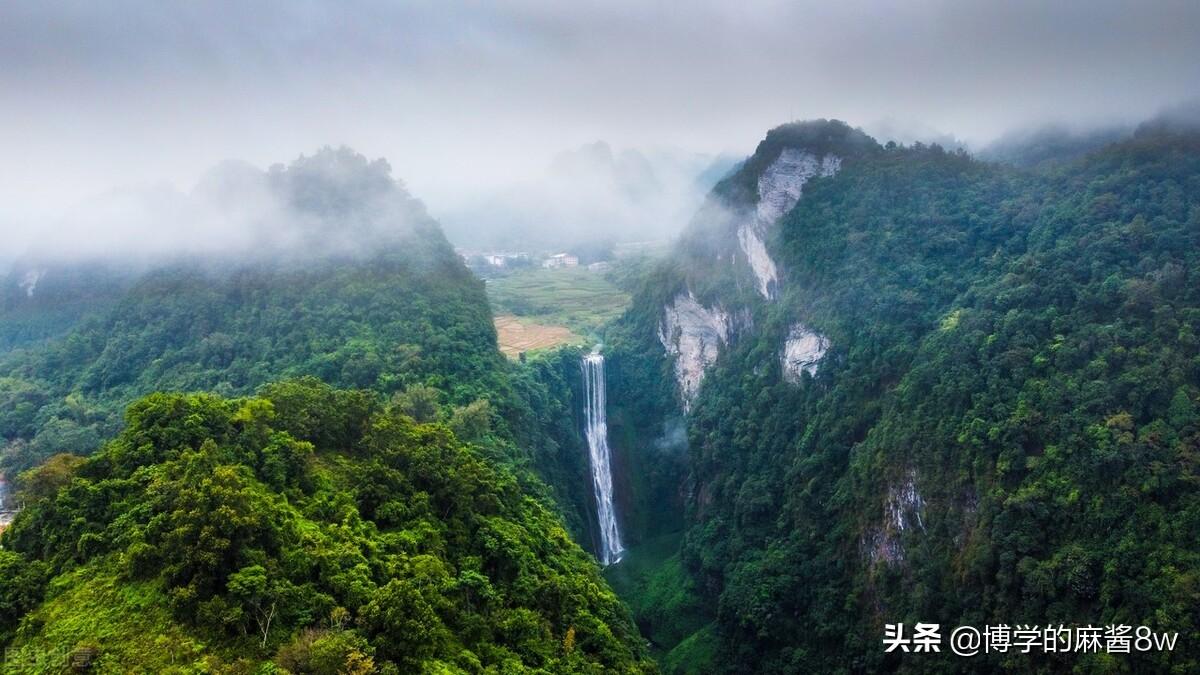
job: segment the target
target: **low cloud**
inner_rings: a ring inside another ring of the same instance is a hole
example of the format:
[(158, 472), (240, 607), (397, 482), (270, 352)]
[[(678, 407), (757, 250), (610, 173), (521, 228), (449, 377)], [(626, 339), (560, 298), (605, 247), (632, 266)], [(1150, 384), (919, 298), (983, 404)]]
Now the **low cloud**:
[(372, 161), (348, 148), (324, 148), (313, 154), (263, 170), (243, 162), (226, 161), (207, 171), (193, 188), (185, 192), (166, 184), (114, 190), (70, 207), (64, 215), (35, 234), (24, 255), (35, 261), (121, 260), (154, 262), (176, 257), (305, 257), (361, 254), (375, 250), (382, 241), (403, 236), (415, 226), (429, 221), (423, 207), (392, 177), (390, 165), (382, 159)]
[[(13, 0), (0, 6), (0, 259), (48, 236), (66, 246), (86, 246), (62, 217), (64, 205), (84, 202), (109, 214), (90, 229), (127, 227), (120, 221), (169, 213), (207, 168), (230, 156), (262, 166), (323, 144), (346, 145), (388, 160), (439, 218), (466, 229), (458, 216), (512, 191), (519, 207), (542, 197), (595, 213), (600, 225), (627, 222), (623, 207), (606, 214), (604, 200), (543, 179), (542, 171), (553, 154), (600, 138), (617, 148), (680, 147), (694, 153), (749, 155), (767, 129), (791, 120), (835, 117), (900, 140), (954, 139), (980, 149), (1007, 131), (1057, 122), (1087, 128), (1136, 124), (1163, 107), (1200, 94), (1200, 3), (1171, 0), (1149, 4), (1117, 0), (1078, 2), (917, 0), (903, 3), (752, 0), (737, 3), (703, 0), (687, 5), (619, 0), (399, 3), (383, 0), (162, 3), (128, 0), (101, 3)], [(168, 246), (179, 237), (204, 248), (244, 235), (238, 227), (197, 236), (177, 231), (197, 224), (181, 222), (128, 247)], [(148, 206), (106, 191), (128, 185), (149, 186)], [(649, 225), (671, 216), (656, 212)], [(74, 210), (70, 219), (93, 218)]]
[(663, 149), (645, 152), (632, 149), (615, 151), (605, 142), (595, 142), (555, 155), (543, 175), (476, 197), (466, 196), (461, 203), (439, 215), (451, 239), (464, 246), (540, 250), (596, 241), (661, 241), (677, 235), (699, 207), (711, 186), (737, 163), (732, 157)]

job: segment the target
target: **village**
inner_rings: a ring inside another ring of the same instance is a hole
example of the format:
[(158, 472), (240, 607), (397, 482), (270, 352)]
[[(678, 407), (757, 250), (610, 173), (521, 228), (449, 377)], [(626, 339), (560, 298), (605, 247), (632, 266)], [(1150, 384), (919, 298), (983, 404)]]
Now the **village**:
[(584, 267), (590, 271), (605, 271), (611, 266), (608, 260), (586, 260), (582, 266), (580, 256), (570, 252), (561, 252), (549, 254), (531, 254), (527, 252), (492, 251), (472, 251), (459, 249), (458, 253), (468, 267), (484, 277), (491, 276), (488, 272), (499, 272), (529, 268), (560, 269)]

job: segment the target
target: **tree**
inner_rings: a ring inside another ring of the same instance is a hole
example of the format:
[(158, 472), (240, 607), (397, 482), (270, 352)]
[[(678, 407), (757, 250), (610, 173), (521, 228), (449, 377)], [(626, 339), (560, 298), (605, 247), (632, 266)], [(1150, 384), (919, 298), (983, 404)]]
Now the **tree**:
[(275, 585), (268, 581), (266, 570), (260, 565), (251, 565), (240, 569), (229, 576), (227, 583), (227, 589), (232, 598), (238, 602), (255, 621), (262, 636), (262, 647), (266, 646), (272, 622), (275, 618), (278, 601), (278, 594)]
[(86, 462), (85, 458), (73, 454), (62, 453), (52, 456), (41, 465), (20, 474), (17, 479), (16, 496), (21, 501), (33, 501), (52, 497), (63, 487), (68, 484), (80, 467)]
[(491, 431), (493, 410), (490, 403), (485, 399), (480, 399), (465, 406), (457, 407), (453, 410), (449, 423), (451, 430), (461, 439), (465, 441), (478, 441)]
[(436, 388), (418, 384), (409, 387), (402, 392), (395, 395), (392, 400), (392, 405), (402, 413), (411, 417), (416, 421), (422, 423), (435, 421), (439, 415), (439, 404), (440, 394)]

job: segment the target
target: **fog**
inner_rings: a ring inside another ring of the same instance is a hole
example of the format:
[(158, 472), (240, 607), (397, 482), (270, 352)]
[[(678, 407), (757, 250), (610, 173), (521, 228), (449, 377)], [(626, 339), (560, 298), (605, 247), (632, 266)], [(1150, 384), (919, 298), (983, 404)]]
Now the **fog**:
[(422, 202), (413, 198), (391, 174), (391, 166), (383, 159), (370, 160), (350, 149), (325, 147), (288, 163), (260, 169), (243, 162), (226, 161), (206, 171), (195, 185), (185, 192), (168, 184), (111, 190), (71, 206), (31, 241), (25, 251), (30, 264), (88, 261), (119, 261), (149, 265), (183, 256), (198, 260), (259, 259), (305, 261), (317, 258), (361, 256), (403, 239), (431, 222)]
[(616, 151), (601, 140), (557, 154), (542, 173), (501, 188), (465, 194), (442, 208), (438, 215), (449, 237), (469, 248), (515, 251), (543, 251), (603, 240), (609, 242), (663, 241), (673, 237), (698, 209), (712, 186), (736, 167), (741, 157), (688, 152), (677, 149), (657, 149), (644, 152), (629, 148)]
[[(458, 238), (499, 231), (511, 219), (488, 217), (488, 204), (509, 215), (530, 211), (554, 219), (563, 205), (610, 201), (561, 179), (554, 157), (603, 140), (615, 156), (637, 151), (655, 168), (657, 151), (697, 160), (748, 154), (767, 129), (790, 119), (841, 118), (886, 140), (934, 140), (981, 149), (1007, 132), (1055, 123), (1082, 130), (1133, 124), (1200, 92), (1200, 6), (1194, 2), (819, 2), (762, 1), (673, 3), (520, 0), (504, 3), (294, 1), (178, 3), (14, 0), (0, 8), (0, 261), (33, 245), (118, 251), (135, 243), (159, 249), (224, 246), (245, 236), (236, 218), (210, 218), (190, 193), (211, 167), (235, 158), (261, 170), (326, 145), (351, 147), (371, 158), (386, 158), (399, 177)], [(663, 161), (654, 175), (670, 188), (654, 204), (656, 222), (671, 220), (694, 198)], [(182, 209), (194, 222), (161, 222)]]

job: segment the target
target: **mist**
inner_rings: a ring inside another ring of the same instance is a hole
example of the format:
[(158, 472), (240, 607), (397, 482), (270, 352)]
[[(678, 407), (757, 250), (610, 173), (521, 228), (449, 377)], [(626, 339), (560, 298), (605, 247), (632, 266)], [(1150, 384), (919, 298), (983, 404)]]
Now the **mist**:
[(556, 154), (542, 174), (501, 188), (466, 195), (438, 215), (450, 239), (470, 248), (484, 247), (511, 251), (560, 249), (601, 240), (611, 242), (661, 242), (674, 237), (700, 206), (712, 186), (735, 167), (741, 158), (731, 155), (711, 155), (674, 149), (660, 149), (644, 152), (629, 148), (615, 151), (602, 140)]
[(101, 262), (152, 266), (167, 260), (304, 261), (319, 258), (365, 256), (414, 233), (431, 222), (421, 202), (412, 198), (403, 185), (392, 177), (390, 165), (383, 159), (371, 160), (349, 148), (324, 148), (263, 170), (244, 162), (225, 161), (207, 170), (193, 187), (184, 191), (165, 183), (146, 187), (114, 189), (71, 206), (36, 237), (22, 253), (29, 265), (64, 262)]
[(262, 169), (325, 146), (349, 146), (371, 158), (386, 158), (396, 176), (458, 237), (501, 232), (516, 218), (573, 219), (584, 230), (597, 222), (637, 223), (625, 215), (626, 202), (593, 218), (579, 216), (623, 193), (580, 192), (608, 180), (563, 181), (554, 157), (603, 140), (618, 160), (628, 150), (647, 156), (665, 190), (656, 203), (640, 202), (665, 234), (683, 227), (673, 213), (696, 199), (653, 159), (654, 148), (675, 148), (688, 157), (746, 156), (768, 128), (793, 119), (840, 118), (884, 140), (933, 141), (980, 149), (1013, 130), (1057, 124), (1080, 130), (1130, 126), (1200, 92), (1200, 6), (1193, 2), (861, 2), (630, 3), (626, 2), (391, 3), (382, 1), (167, 4), (130, 0), (100, 3), (16, 1), (0, 6), (0, 165), (0, 261), (20, 255), (31, 246), (81, 252), (139, 246), (154, 250), (221, 248), (257, 237), (241, 221), (273, 222), (276, 205), (253, 198), (231, 215), (193, 193), (209, 169), (233, 158)]

